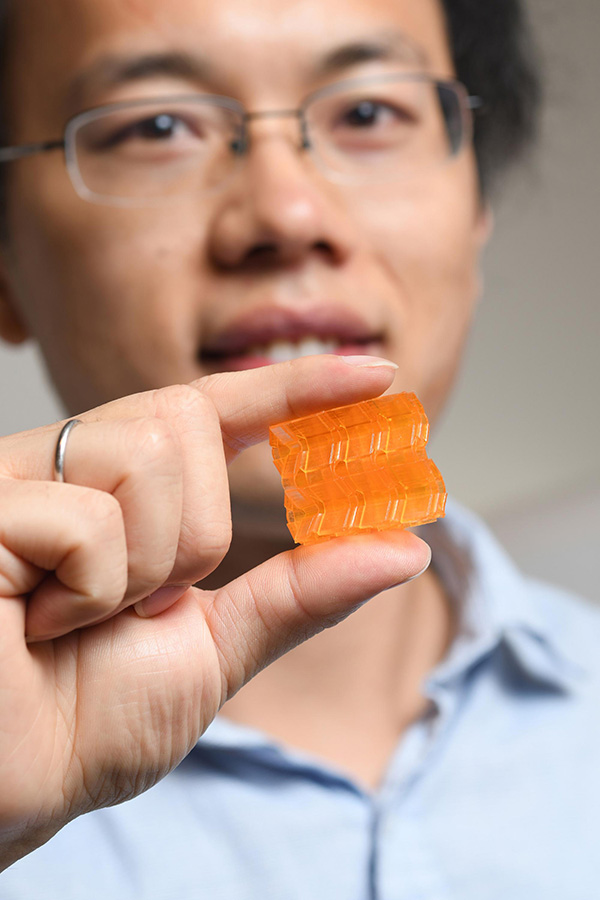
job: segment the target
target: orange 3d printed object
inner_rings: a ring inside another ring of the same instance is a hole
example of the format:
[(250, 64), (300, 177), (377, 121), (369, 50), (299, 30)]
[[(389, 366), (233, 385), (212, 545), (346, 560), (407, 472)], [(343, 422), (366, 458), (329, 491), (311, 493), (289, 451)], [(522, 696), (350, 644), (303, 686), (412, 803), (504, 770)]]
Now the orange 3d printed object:
[(446, 499), (445, 484), (435, 464), (427, 457), (425, 449), (429, 433), (429, 424), (421, 403), (412, 392), (382, 397), (295, 419), (270, 427), (270, 442), (275, 463), (282, 477), (289, 530), (297, 543), (309, 544), (339, 536), (421, 525), (443, 516)]

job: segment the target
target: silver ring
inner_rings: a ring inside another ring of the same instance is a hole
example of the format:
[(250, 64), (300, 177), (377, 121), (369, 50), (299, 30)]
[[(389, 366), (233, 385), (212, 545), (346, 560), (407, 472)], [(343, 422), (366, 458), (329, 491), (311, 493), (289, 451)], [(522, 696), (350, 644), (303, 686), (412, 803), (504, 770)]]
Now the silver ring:
[(54, 466), (54, 474), (56, 482), (65, 483), (64, 473), (64, 469), (66, 450), (68, 439), (73, 428), (82, 423), (82, 420), (76, 419), (72, 419), (63, 427), (59, 435), (56, 447)]

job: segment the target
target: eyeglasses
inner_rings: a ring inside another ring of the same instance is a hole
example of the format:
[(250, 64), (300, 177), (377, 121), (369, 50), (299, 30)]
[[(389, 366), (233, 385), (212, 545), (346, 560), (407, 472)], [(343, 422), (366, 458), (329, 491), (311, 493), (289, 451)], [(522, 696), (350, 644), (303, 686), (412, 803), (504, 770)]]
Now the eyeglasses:
[(345, 184), (411, 180), (455, 158), (472, 136), (472, 111), (482, 105), (459, 81), (440, 81), (423, 74), (401, 73), (348, 80), (330, 85), (309, 95), (298, 109), (247, 112), (237, 100), (217, 95), (192, 94), (115, 103), (78, 114), (67, 122), (63, 140), (0, 148), (0, 164), (54, 150), (63, 149), (68, 173), (78, 196), (91, 202), (128, 207), (170, 204), (191, 193), (207, 194), (223, 186), (234, 176), (250, 146), (249, 123), (258, 119), (296, 117), (300, 132), (299, 150), (310, 152), (327, 179)]

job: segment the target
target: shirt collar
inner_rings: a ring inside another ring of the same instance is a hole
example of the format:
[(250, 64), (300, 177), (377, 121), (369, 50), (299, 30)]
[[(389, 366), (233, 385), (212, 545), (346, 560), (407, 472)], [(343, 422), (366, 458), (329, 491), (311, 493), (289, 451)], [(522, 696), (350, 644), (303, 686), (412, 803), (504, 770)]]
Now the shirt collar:
[(587, 674), (579, 661), (581, 646), (580, 635), (573, 633), (563, 594), (548, 586), (543, 586), (523, 576), (482, 522), (454, 501), (448, 500), (445, 519), (419, 529), (420, 535), (432, 546), (433, 564), (447, 592), (456, 605), (459, 631), (447, 657), (432, 673), (427, 683), (432, 688), (450, 685), (458, 680), (479, 661), (502, 644), (508, 647), (515, 662), (530, 681), (541, 688), (570, 692), (576, 690)]

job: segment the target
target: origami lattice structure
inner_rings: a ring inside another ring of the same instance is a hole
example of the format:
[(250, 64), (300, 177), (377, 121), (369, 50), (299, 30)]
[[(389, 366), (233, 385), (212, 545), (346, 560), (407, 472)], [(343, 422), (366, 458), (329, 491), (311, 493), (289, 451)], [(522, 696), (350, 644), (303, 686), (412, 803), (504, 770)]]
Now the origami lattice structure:
[(282, 477), (288, 526), (296, 543), (309, 544), (339, 536), (414, 526), (430, 522), (444, 515), (446, 494), (444, 482), (436, 466), (425, 454), (430, 427), (423, 408), (415, 394), (403, 393), (378, 398), (300, 418), (270, 427), (270, 440), (274, 461)]

